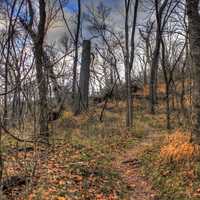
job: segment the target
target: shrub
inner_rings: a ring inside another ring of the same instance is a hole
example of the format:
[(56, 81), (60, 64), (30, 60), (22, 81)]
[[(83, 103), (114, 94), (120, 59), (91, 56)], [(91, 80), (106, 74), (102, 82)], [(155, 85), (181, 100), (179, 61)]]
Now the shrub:
[(62, 114), (61, 119), (60, 117), (60, 122), (63, 127), (74, 128), (76, 127), (76, 122), (74, 118), (73, 113), (69, 111), (70, 112), (64, 111)]
[(165, 144), (162, 148), (161, 146), (160, 155), (161, 161), (170, 162), (189, 161), (199, 158), (200, 154), (200, 150), (199, 145), (195, 144), (191, 142), (191, 133), (183, 132), (182, 132), (179, 130), (178, 129), (175, 133), (169, 136), (165, 139)]

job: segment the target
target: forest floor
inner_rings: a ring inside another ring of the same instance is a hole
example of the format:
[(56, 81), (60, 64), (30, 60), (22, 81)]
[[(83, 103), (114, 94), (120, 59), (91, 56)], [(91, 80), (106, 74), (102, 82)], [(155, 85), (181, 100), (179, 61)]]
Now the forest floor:
[(123, 179), (128, 185), (128, 186), (134, 190), (130, 194), (130, 200), (158, 200), (157, 192), (156, 191), (153, 187), (150, 181), (148, 181), (146, 177), (141, 174), (141, 164), (140, 157), (145, 150), (149, 148), (158, 137), (155, 135), (151, 135), (151, 137), (146, 137), (132, 148), (128, 150), (122, 155), (117, 156), (115, 161), (113, 167), (118, 169)]
[(160, 154), (160, 149), (165, 139), (169, 134), (165, 127), (165, 115), (161, 113), (155, 116), (149, 115), (141, 104), (135, 105), (134, 120), (134, 127), (129, 130), (125, 128), (125, 119), (124, 114), (125, 106), (123, 102), (116, 105), (113, 103), (108, 104), (107, 109), (105, 113), (103, 122), (99, 122), (99, 114), (101, 111), (101, 106), (87, 114), (74, 117), (71, 112), (65, 111), (61, 119), (52, 125), (51, 146), (41, 157), (35, 152), (21, 153), (13, 154), (5, 157), (5, 167), (7, 176), (32, 174), (35, 168), (37, 169), (31, 181), (24, 186), (9, 190), (3, 195), (0, 194), (2, 199), (33, 200), (127, 200), (196, 200), (200, 198), (200, 181), (199, 177), (200, 171), (200, 166), (199, 161), (193, 162), (192, 169), (195, 169), (191, 173), (191, 165), (184, 164), (185, 168), (182, 170), (173, 163), (165, 164), (158, 162)]

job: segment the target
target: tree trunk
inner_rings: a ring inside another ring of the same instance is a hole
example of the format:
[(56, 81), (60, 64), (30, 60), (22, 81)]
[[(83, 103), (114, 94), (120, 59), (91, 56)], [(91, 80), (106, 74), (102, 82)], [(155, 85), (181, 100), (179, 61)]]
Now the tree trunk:
[(170, 93), (168, 92), (170, 92), (169, 87), (170, 89), (170, 79), (168, 75), (167, 66), (165, 65), (171, 65), (167, 63), (169, 62), (166, 62), (166, 57), (165, 53), (166, 49), (164, 41), (162, 37), (161, 37), (162, 53), (162, 57), (161, 61), (163, 72), (165, 84), (165, 88), (166, 92), (165, 90), (166, 106), (166, 115), (167, 129), (170, 129), (171, 128), (170, 117), (170, 101), (169, 97)]
[(78, 56), (78, 46), (79, 38), (81, 18), (81, 0), (77, 0), (78, 2), (78, 9), (77, 24), (77, 28), (75, 38), (74, 44), (75, 48), (74, 62), (73, 65), (73, 73), (72, 88), (72, 99), (74, 100), (75, 95), (76, 93), (77, 77), (77, 72)]
[(38, 141), (44, 143), (48, 143), (49, 130), (48, 129), (48, 102), (47, 98), (48, 90), (46, 78), (44, 70), (45, 70), (45, 68), (43, 60), (43, 48), (42, 44), (35, 43), (34, 46), (34, 51), (36, 70), (36, 74), (38, 87), (39, 95), (39, 123), (40, 127)]
[(128, 127), (132, 127), (133, 125), (133, 101), (131, 89), (131, 71), (129, 66), (128, 64), (128, 68), (127, 66), (125, 70), (126, 86), (127, 104), (127, 110), (126, 125)]
[[(136, 0), (135, 3), (134, 8), (134, 12), (132, 24), (131, 28), (132, 28), (131, 32), (131, 36), (129, 39), (129, 19), (130, 15), (131, 1), (129, 0), (127, 1), (125, 0), (125, 60), (124, 58), (125, 64), (125, 71), (126, 91), (127, 107), (126, 126), (129, 127), (129, 128), (133, 126), (133, 104), (132, 93), (131, 72), (133, 67), (133, 63), (135, 55), (135, 35), (137, 19), (138, 14), (138, 10), (139, 0)], [(129, 45), (129, 41), (130, 39), (130, 43)]]
[(146, 63), (144, 67), (143, 76), (143, 85), (145, 88), (148, 82), (147, 77), (147, 64), (149, 63)]
[(158, 66), (160, 50), (160, 34), (158, 30), (157, 32), (156, 41), (156, 45), (154, 50), (152, 62), (151, 66), (150, 79), (150, 95), (149, 93), (150, 97), (150, 112), (151, 114), (155, 114), (156, 95), (156, 83)]
[(155, 114), (155, 106), (157, 99), (157, 84), (158, 80), (157, 78), (158, 68), (159, 62), (160, 48), (162, 33), (167, 21), (165, 20), (164, 22), (161, 20), (167, 16), (163, 17), (163, 13), (167, 5), (168, 1), (168, 0), (161, 1), (155, 0), (154, 0), (156, 15), (157, 30), (156, 33), (156, 43), (155, 48), (153, 53), (153, 57), (152, 61), (150, 79), (150, 112), (151, 114)]
[(166, 111), (167, 125), (167, 129), (170, 129), (171, 128), (170, 117), (170, 106), (169, 91), (169, 84), (170, 83), (166, 82)]
[(2, 132), (1, 125), (3, 124), (0, 124), (0, 186), (1, 184), (3, 172), (3, 164), (2, 151), (2, 140), (1, 142), (2, 138)]
[(81, 113), (82, 110), (86, 110), (86, 112), (88, 108), (88, 104), (89, 86), (90, 71), (91, 55), (91, 44), (90, 40), (84, 40), (83, 42), (82, 59), (81, 64), (81, 68), (79, 84), (79, 91), (77, 100), (78, 100), (76, 104), (77, 104), (75, 110), (75, 114), (77, 114)]
[(200, 137), (200, 24), (199, 5), (200, 0), (187, 0), (186, 3), (187, 7), (188, 23), (189, 33), (189, 37), (190, 49), (192, 58), (192, 62), (194, 70), (194, 87), (193, 100), (194, 118), (193, 123), (194, 121), (193, 128), (193, 133), (199, 137)]
[(48, 138), (49, 134), (48, 123), (48, 102), (47, 98), (48, 94), (47, 75), (46, 71), (44, 55), (44, 49), (43, 45), (46, 32), (45, 26), (46, 24), (46, 5), (45, 0), (38, 0), (39, 4), (39, 18), (37, 26), (37, 31), (33, 30), (34, 15), (34, 11), (32, 3), (32, 1), (28, 1), (29, 15), (30, 20), (28, 24), (21, 18), (20, 17), (20, 22), (21, 22), (24, 28), (29, 34), (33, 42), (33, 51), (35, 59), (36, 75), (38, 91), (39, 91), (39, 97), (38, 101), (39, 105), (38, 104), (39, 112), (39, 131), (38, 138), (37, 138), (39, 142), (47, 144), (49, 143)]
[(50, 60), (50, 58), (44, 50), (43, 52), (43, 56), (45, 67), (45, 68), (48, 72), (48, 75), (52, 83), (53, 89), (54, 94), (57, 102), (55, 103), (59, 104), (60, 104), (60, 103), (62, 99), (61, 89), (59, 84), (57, 80), (57, 78), (54, 72), (54, 67)]

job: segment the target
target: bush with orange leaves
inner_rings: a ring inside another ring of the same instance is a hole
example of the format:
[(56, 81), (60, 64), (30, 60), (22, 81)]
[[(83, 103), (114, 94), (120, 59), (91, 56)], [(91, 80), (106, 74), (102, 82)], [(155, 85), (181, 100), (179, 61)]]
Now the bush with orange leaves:
[(160, 157), (162, 161), (168, 162), (172, 162), (189, 161), (194, 160), (198, 158), (200, 158), (200, 150), (199, 145), (195, 144), (191, 142), (191, 133), (185, 132), (183, 132), (179, 130), (178, 129), (175, 133), (167, 137), (165, 141), (166, 141), (166, 144), (161, 148), (160, 153)]
[[(158, 94), (165, 94), (166, 90), (166, 87), (164, 83), (159, 83), (157, 86), (157, 90)], [(150, 88), (149, 90), (149, 85), (145, 85), (143, 88), (143, 95), (146, 96), (144, 97), (149, 96), (150, 90), (149, 92)]]

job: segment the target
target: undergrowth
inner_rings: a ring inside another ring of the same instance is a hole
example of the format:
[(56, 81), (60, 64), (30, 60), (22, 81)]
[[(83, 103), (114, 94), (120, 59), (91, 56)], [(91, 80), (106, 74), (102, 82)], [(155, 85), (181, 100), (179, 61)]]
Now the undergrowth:
[(158, 189), (159, 193), (159, 200), (196, 200), (200, 199), (200, 174), (199, 172), (200, 168), (199, 151), (199, 147), (191, 142), (191, 134), (178, 130), (173, 134), (165, 136), (161, 136), (160, 141), (144, 152), (141, 158), (142, 164), (142, 173), (152, 181), (154, 187)]

